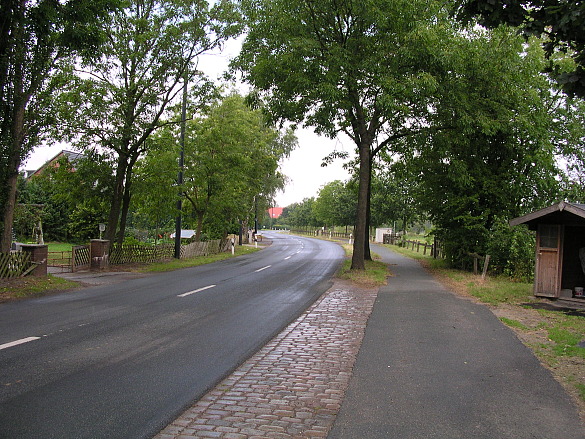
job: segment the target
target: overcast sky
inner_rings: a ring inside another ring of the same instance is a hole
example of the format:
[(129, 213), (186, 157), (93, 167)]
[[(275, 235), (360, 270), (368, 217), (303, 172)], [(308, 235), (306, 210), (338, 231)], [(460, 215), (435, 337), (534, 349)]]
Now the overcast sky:
[[(349, 176), (348, 172), (343, 169), (343, 162), (338, 160), (326, 167), (321, 167), (322, 159), (335, 150), (345, 151), (353, 155), (354, 148), (349, 139), (330, 139), (318, 136), (309, 129), (299, 129), (296, 134), (299, 140), (299, 147), (292, 153), (290, 157), (282, 162), (281, 171), (288, 177), (289, 181), (284, 191), (277, 194), (276, 199), (276, 207), (285, 207), (295, 202), (299, 202), (306, 198), (316, 196), (321, 186), (335, 180), (347, 180)], [(224, 51), (220, 54), (207, 55), (202, 57), (199, 64), (199, 68), (206, 72), (211, 78), (218, 78), (226, 68), (230, 58), (237, 54), (240, 46), (240, 42), (234, 41), (225, 46)], [(32, 170), (37, 169), (63, 149), (72, 149), (71, 146), (60, 144), (59, 145), (39, 147), (35, 149), (22, 168)]]

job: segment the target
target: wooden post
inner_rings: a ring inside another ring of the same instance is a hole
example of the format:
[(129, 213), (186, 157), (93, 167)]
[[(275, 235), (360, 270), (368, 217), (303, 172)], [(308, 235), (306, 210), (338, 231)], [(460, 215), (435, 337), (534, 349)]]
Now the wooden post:
[(490, 255), (486, 255), (485, 259), (484, 264), (482, 275), (482, 280), (484, 280), (486, 276), (489, 262), (490, 260)]

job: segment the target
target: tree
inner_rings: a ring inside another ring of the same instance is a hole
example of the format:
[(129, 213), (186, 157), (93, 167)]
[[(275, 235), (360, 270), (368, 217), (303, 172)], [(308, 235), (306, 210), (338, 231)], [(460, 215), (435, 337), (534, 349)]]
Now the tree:
[[(223, 236), (240, 220), (247, 222), (254, 219), (255, 215), (266, 210), (277, 190), (284, 186), (284, 177), (277, 169), (280, 160), (288, 155), (296, 145), (296, 139), (289, 131), (282, 133), (266, 124), (261, 111), (249, 109), (240, 95), (232, 94), (215, 103), (207, 111), (187, 123), (185, 136), (183, 185), (180, 189), (187, 202), (183, 205), (187, 223), (191, 222), (198, 241), (205, 234), (209, 236)], [(175, 212), (174, 205), (178, 190), (170, 184), (176, 177), (178, 169), (176, 159), (180, 153), (174, 126), (169, 125), (154, 137), (155, 147), (149, 151), (139, 165), (140, 176), (144, 179), (139, 194), (140, 210), (159, 218)]]
[(258, 98), (265, 100), (269, 112), (277, 119), (284, 119), (314, 127), (317, 132), (334, 137), (339, 131), (347, 134), (355, 144), (359, 159), (359, 187), (352, 269), (365, 269), (364, 260), (368, 247), (367, 230), (372, 159), (380, 151), (390, 146), (396, 140), (428, 126), (420, 121), (430, 102), (430, 90), (435, 86), (431, 72), (436, 63), (435, 55), (451, 32), (438, 3), (406, 0), (366, 0), (358, 2), (347, 0), (239, 0), (248, 23), (248, 33), (241, 52), (234, 65), (244, 72), (244, 79), (256, 87)]
[(406, 229), (412, 222), (424, 218), (425, 212), (424, 208), (418, 205), (416, 197), (419, 192), (420, 176), (413, 174), (404, 161), (398, 161), (382, 153), (380, 164), (374, 166), (374, 173), (372, 177), (371, 222), (373, 227), (385, 225), (392, 226), (396, 223)]
[(200, 237), (205, 217), (212, 211), (216, 212), (215, 219), (223, 218), (229, 221), (240, 219), (257, 218), (258, 212), (265, 211), (276, 191), (284, 186), (284, 177), (277, 171), (279, 161), (289, 155), (297, 140), (289, 134), (282, 135), (275, 129), (266, 125), (261, 111), (248, 108), (241, 96), (235, 94), (227, 97), (211, 108), (210, 112), (202, 118), (193, 122), (186, 141), (184, 182), (183, 192), (197, 220), (196, 231), (196, 240)]
[[(122, 242), (132, 194), (133, 174), (134, 166), (148, 146), (147, 140), (152, 133), (166, 123), (163, 117), (186, 81), (193, 87), (202, 74), (195, 69), (198, 56), (219, 47), (228, 38), (238, 33), (237, 16), (229, 0), (218, 1), (210, 8), (205, 0), (133, 0), (122, 10), (113, 15), (107, 43), (102, 50), (98, 61), (84, 65), (75, 78), (75, 86), (63, 95), (64, 104), (61, 108), (66, 113), (62, 116), (68, 123), (65, 133), (80, 147), (93, 148), (96, 144), (112, 152), (116, 156), (115, 183), (106, 233), (106, 239)], [(199, 85), (194, 94), (207, 88)]]
[(449, 124), (456, 129), (433, 133), (407, 145), (401, 158), (420, 178), (420, 202), (429, 212), (437, 234), (443, 241), (448, 258), (454, 263), (463, 264), (469, 252), (485, 254), (493, 231), (497, 224), (524, 213), (524, 209), (542, 207), (559, 195), (558, 177), (560, 173), (555, 164), (555, 156), (567, 148), (566, 127), (562, 95), (555, 91), (549, 79), (541, 74), (544, 58), (541, 47), (537, 44), (525, 45), (523, 40), (505, 28), (499, 28), (491, 32), (477, 30), (459, 41), (459, 47), (450, 48), (457, 59), (448, 62), (450, 66), (457, 66), (457, 70), (449, 70), (440, 82), (440, 97), (432, 116), (440, 124)]
[(468, 21), (474, 17), (479, 18), (479, 23), (489, 28), (494, 28), (502, 24), (519, 27), (526, 36), (544, 36), (543, 43), (547, 56), (551, 57), (557, 50), (571, 55), (575, 63), (571, 71), (564, 71), (552, 62), (548, 68), (568, 94), (585, 97), (585, 38), (585, 4), (580, 2), (561, 0), (511, 0), (499, 1), (467, 0), (458, 3), (455, 9), (455, 13), (461, 20)]
[(62, 157), (54, 166), (47, 167), (40, 175), (34, 175), (29, 181), (23, 182), (20, 189), (19, 198), (22, 203), (39, 203), (43, 205), (43, 226), (47, 239), (85, 241), (98, 236), (98, 224), (107, 221), (108, 203), (112, 189), (112, 165), (108, 158), (98, 154), (88, 152), (86, 156), (78, 159), (73, 163), (69, 162), (66, 157)]
[(323, 224), (319, 222), (315, 216), (314, 209), (315, 199), (313, 197), (304, 199), (299, 203), (294, 203), (284, 208), (282, 216), (284, 222), (293, 227), (317, 227), (323, 225)]
[(350, 187), (350, 183), (345, 183), (339, 180), (337, 180), (324, 185), (320, 190), (318, 196), (313, 207), (314, 214), (317, 221), (329, 226), (345, 226), (353, 223), (355, 218), (356, 204), (355, 192)]
[(23, 0), (3, 0), (0, 27), (0, 211), (2, 222), (2, 235), (0, 241), (0, 251), (7, 252), (10, 246), (18, 172), (21, 162), (38, 143), (41, 135), (46, 129), (51, 117), (45, 111), (47, 106), (46, 101), (51, 98), (52, 82), (57, 64), (66, 56), (76, 53), (86, 58), (92, 55), (103, 41), (103, 25), (108, 22), (109, 15), (117, 6), (118, 0), (66, 0), (62, 1), (40, 0), (34, 2)]

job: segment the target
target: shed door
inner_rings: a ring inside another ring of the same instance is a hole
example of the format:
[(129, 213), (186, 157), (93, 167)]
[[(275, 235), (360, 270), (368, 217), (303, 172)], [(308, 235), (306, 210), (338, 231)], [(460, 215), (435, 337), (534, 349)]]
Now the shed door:
[(561, 247), (561, 225), (552, 225), (540, 224), (539, 229), (537, 247), (537, 251), (535, 281), (535, 295), (549, 297), (558, 297), (560, 281)]

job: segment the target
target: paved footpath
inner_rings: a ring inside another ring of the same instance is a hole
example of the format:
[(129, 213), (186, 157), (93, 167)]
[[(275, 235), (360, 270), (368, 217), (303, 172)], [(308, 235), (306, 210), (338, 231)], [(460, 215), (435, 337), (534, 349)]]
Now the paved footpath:
[(337, 284), (284, 331), (158, 435), (156, 439), (222, 438), (226, 439), (309, 438), (327, 437), (331, 439), (484, 439), (584, 439), (585, 431), (574, 405), (562, 388), (526, 347), (487, 308), (448, 292), (415, 262), (380, 247), (374, 248), (395, 274), (379, 291), (357, 291), (346, 285)]
[(328, 437), (332, 439), (431, 439), (585, 439), (585, 432), (575, 405), (549, 371), (542, 367), (531, 351), (486, 307), (448, 291), (415, 261), (397, 254), (377, 245), (374, 250), (390, 265), (394, 275), (379, 291), (341, 410)]
[(362, 340), (366, 324), (376, 296), (377, 290), (353, 290), (336, 281), (336, 285), (314, 303), (306, 312), (226, 379), (160, 433), (155, 439), (222, 438), (226, 439), (261, 438), (321, 438), (326, 437), (340, 408)]

